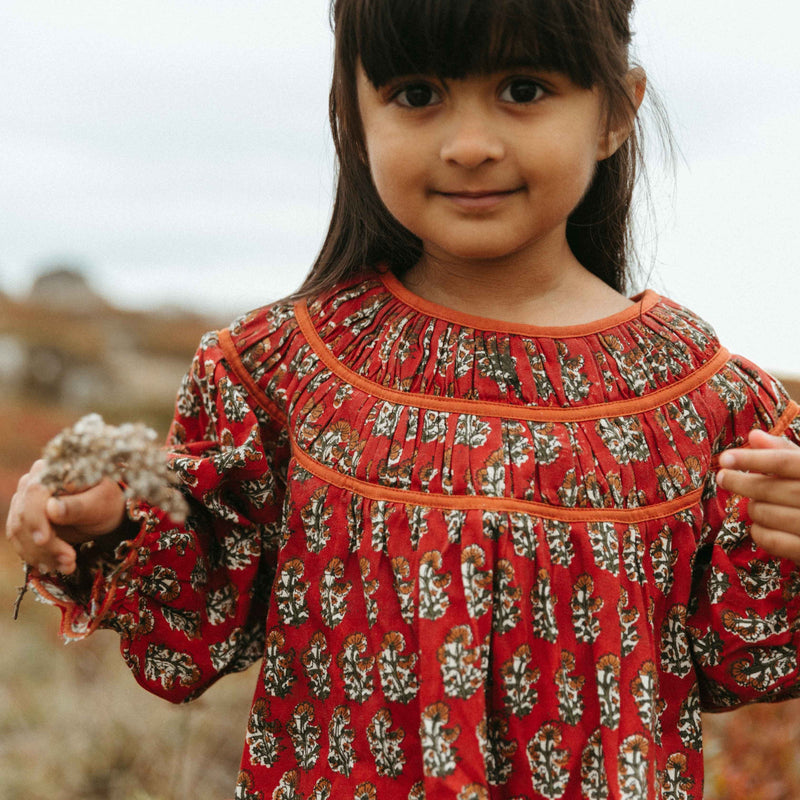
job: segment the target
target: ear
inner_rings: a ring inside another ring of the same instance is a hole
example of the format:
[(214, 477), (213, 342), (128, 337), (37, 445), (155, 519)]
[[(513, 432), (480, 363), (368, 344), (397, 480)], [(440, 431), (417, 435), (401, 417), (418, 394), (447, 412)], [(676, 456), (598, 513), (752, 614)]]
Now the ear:
[(598, 161), (604, 160), (610, 157), (623, 145), (630, 135), (633, 129), (638, 111), (645, 96), (647, 81), (646, 74), (641, 67), (633, 67), (626, 73), (625, 80), (629, 102), (627, 108), (615, 114), (613, 118), (609, 119), (607, 129), (601, 132), (598, 142)]

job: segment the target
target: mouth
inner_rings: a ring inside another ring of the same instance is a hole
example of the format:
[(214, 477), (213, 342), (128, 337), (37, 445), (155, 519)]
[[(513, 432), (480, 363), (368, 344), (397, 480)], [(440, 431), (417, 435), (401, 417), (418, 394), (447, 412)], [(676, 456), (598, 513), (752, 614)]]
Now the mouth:
[(480, 210), (489, 209), (501, 203), (509, 197), (522, 191), (522, 187), (516, 187), (511, 189), (497, 189), (493, 188), (478, 190), (461, 190), (449, 191), (439, 190), (435, 193), (453, 202), (458, 206), (467, 210)]

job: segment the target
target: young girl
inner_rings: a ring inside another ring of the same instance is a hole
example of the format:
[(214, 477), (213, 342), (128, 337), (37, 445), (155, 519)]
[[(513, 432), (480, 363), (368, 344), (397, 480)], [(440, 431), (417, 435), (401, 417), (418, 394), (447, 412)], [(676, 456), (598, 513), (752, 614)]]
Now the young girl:
[(125, 506), (119, 487), (109, 482), (70, 496), (50, 499), (33, 471), (21, 480), (6, 527), (40, 594), (63, 608), (63, 635), (78, 639), (103, 626), (120, 632), (124, 656), (141, 685), (177, 703), (195, 698), (222, 675), (261, 661), (235, 798), (457, 799), (518, 798), (699, 798), (702, 794), (701, 712), (799, 694), (800, 426), (798, 407), (772, 378), (722, 348), (709, 327), (689, 311), (649, 291), (627, 300), (628, 223), (638, 152), (634, 124), (646, 77), (628, 63), (630, 0), (335, 0), (336, 45), (330, 113), (340, 168), (332, 222), (320, 256), (297, 297), (253, 312), (205, 338), (179, 394), (168, 449), (193, 511), (183, 527), (143, 502)]

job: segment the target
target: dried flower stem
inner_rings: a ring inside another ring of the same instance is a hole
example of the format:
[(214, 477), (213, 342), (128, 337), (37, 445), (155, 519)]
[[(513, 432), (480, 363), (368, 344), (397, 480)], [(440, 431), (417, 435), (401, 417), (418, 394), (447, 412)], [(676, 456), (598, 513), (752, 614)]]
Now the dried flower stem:
[(24, 565), (24, 577), (23, 584), (19, 587), (16, 599), (13, 608), (13, 619), (17, 621), (21, 604), (23, 598), (27, 592), (28, 588), (27, 584), (31, 573), (31, 565), (26, 563)]

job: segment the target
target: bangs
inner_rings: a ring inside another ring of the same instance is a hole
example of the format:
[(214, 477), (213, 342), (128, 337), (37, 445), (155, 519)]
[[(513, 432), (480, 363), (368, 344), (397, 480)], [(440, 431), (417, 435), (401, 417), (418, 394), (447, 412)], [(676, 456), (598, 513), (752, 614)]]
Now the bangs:
[(348, 9), (351, 13), (337, 14), (336, 27), (350, 42), (370, 81), (377, 88), (400, 76), (422, 74), (452, 80), (524, 66), (566, 74), (576, 84), (587, 89), (599, 84), (608, 84), (627, 68), (627, 46), (630, 40), (627, 13), (615, 7), (632, 5), (629, 0), (465, 0), (340, 0), (336, 4), (338, 10)]

